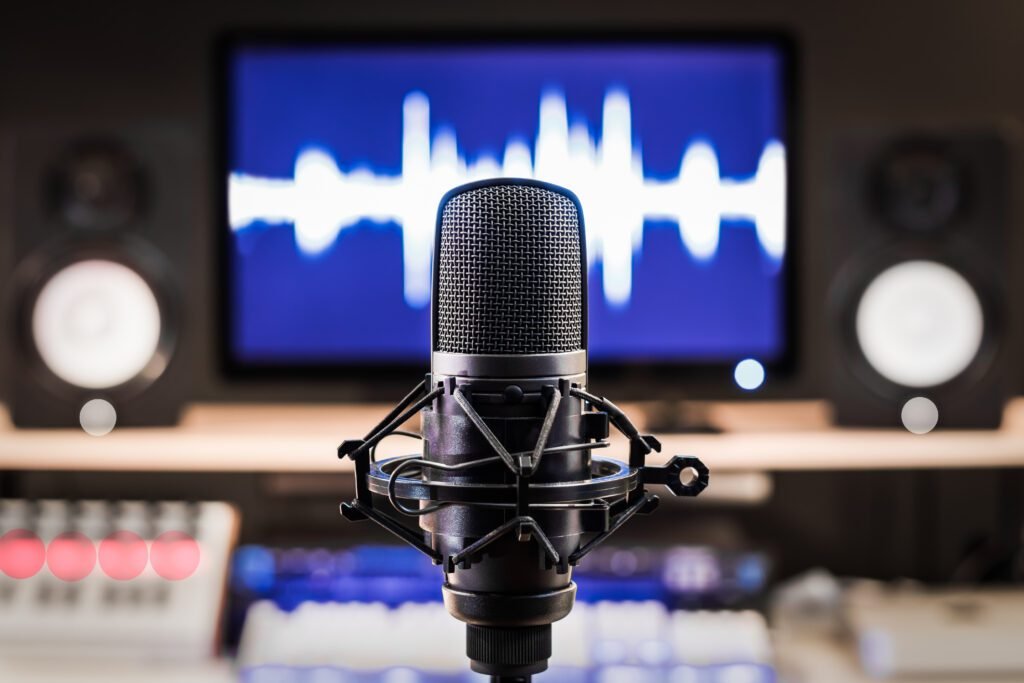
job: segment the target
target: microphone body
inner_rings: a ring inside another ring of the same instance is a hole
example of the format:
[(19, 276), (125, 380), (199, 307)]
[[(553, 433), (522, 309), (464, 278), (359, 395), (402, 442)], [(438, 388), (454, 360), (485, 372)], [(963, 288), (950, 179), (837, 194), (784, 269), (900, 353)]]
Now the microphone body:
[[(448, 505), (420, 517), (419, 524), (441, 557), (458, 557), (497, 529), (505, 531), (484, 549), (473, 551), (463, 562), (445, 567), (444, 600), (450, 614), (469, 624), (467, 645), (473, 668), (478, 672), (506, 676), (539, 673), (550, 654), (550, 624), (567, 615), (572, 606), (576, 587), (571, 581), (571, 566), (565, 561), (578, 547), (587, 528), (584, 509), (569, 509), (552, 504), (532, 503), (529, 489), (523, 488), (512, 502)], [(559, 401), (547, 439), (548, 448), (568, 448), (543, 455), (538, 464), (531, 455), (541, 431), (554, 387), (571, 382), (582, 385), (586, 374), (531, 376), (528, 361), (520, 373), (487, 374), (468, 362), (465, 376), (431, 373), (431, 379), (463, 391), (470, 404), (528, 477), (521, 478), (530, 486), (590, 480), (591, 461), (588, 450), (575, 450), (588, 441), (581, 399), (570, 397)], [(421, 413), (425, 458), (455, 466), (490, 456), (494, 450), (449, 393)], [(501, 459), (461, 472), (437, 472), (436, 481), (469, 487), (516, 486), (516, 476)], [(537, 534), (543, 534), (555, 553), (546, 553)]]
[[(708, 484), (708, 470), (695, 458), (676, 457), (664, 467), (646, 466), (645, 455), (661, 448), (655, 437), (640, 434), (613, 403), (587, 392), (586, 288), (587, 264), (582, 210), (576, 197), (566, 189), (531, 180), (497, 179), (462, 186), (446, 194), (439, 209), (434, 255), (430, 375), (365, 439), (343, 442), (338, 453), (355, 461), (357, 499), (341, 508), (348, 519), (373, 519), (432, 557), (444, 570), (443, 598), (450, 614), (467, 623), (467, 654), (474, 670), (500, 680), (525, 680), (546, 668), (551, 652), (551, 624), (569, 614), (576, 594), (570, 570), (585, 554), (637, 513), (652, 512), (658, 501), (643, 484), (660, 482), (679, 495), (696, 495)], [(373, 447), (417, 411), (421, 411), (422, 454), (375, 461)], [(630, 439), (629, 464), (594, 454), (606, 445), (610, 423)], [(416, 527), (400, 524), (385, 503), (401, 516), (418, 519)], [(680, 472), (692, 470), (692, 483), (681, 483)]]
[[(438, 472), (438, 480), (470, 485), (516, 483), (517, 469), (524, 484), (535, 485), (590, 480), (590, 451), (572, 448), (588, 442), (581, 399), (568, 395), (568, 386), (586, 386), (586, 261), (582, 210), (574, 194), (541, 184), (487, 182), (453, 189), (441, 202), (434, 254), (431, 381), (454, 389), (423, 411), (424, 458), (456, 466), (491, 456), (492, 463), (462, 471)], [(550, 623), (567, 615), (576, 592), (567, 563), (553, 563), (532, 538), (540, 529), (559, 558), (568, 557), (578, 546), (584, 531), (581, 510), (531, 507), (529, 486), (517, 487), (516, 504), (503, 507), (449, 505), (422, 517), (420, 524), (442, 556), (457, 556), (498, 528), (510, 530), (460, 567), (446, 568), (445, 601), (450, 613), (468, 624), (467, 646), (474, 670), (495, 675), (531, 674), (541, 670), (550, 652)], [(463, 404), (469, 403), (511, 458), (493, 460), (495, 450), (486, 433), (467, 414)], [(533, 454), (550, 409), (552, 414), (546, 435), (546, 447), (568, 447), (553, 454)]]

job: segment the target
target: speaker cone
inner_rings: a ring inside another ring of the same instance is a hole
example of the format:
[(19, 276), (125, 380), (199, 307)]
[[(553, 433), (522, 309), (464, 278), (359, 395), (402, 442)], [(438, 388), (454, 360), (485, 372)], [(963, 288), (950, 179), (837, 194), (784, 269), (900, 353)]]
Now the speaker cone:
[(61, 380), (76, 387), (95, 390), (113, 388), (140, 377), (152, 382), (163, 370), (167, 360), (160, 351), (162, 325), (161, 309), (155, 291), (138, 272), (120, 262), (103, 259), (87, 259), (74, 262), (59, 270), (42, 285), (31, 308), (31, 339), (45, 367)]
[(864, 290), (856, 309), (855, 330), (857, 342), (868, 364), (884, 378), (898, 385), (916, 388), (933, 387), (954, 379), (967, 369), (978, 355), (982, 345), (986, 322), (982, 304), (976, 291), (962, 274), (944, 264), (927, 260), (911, 260), (891, 266), (876, 276)]

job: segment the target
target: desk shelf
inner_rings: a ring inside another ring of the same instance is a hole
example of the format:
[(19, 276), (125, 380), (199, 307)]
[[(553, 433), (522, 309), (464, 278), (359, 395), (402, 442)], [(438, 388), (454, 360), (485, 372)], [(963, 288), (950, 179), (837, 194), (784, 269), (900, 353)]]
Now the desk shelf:
[[(0, 410), (0, 470), (293, 472), (342, 472), (350, 470), (350, 462), (336, 459), (336, 447), (343, 439), (363, 436), (390, 408), (385, 405), (339, 405), (196, 404), (187, 409), (179, 426), (167, 428), (123, 428), (102, 437), (92, 437), (77, 429), (16, 429), (5, 411)], [(1002, 428), (994, 431), (938, 431), (923, 436), (895, 430), (833, 428), (829, 425), (827, 405), (818, 401), (718, 403), (706, 405), (709, 421), (723, 429), (722, 434), (659, 434), (665, 450), (651, 462), (677, 454), (699, 455), (716, 472), (763, 472), (791, 470), (1024, 467), (1024, 398), (1009, 403)], [(396, 438), (381, 445), (382, 456), (409, 452), (410, 443)], [(615, 437), (607, 454), (625, 458), (625, 440)], [(624, 407), (639, 417), (636, 405)]]

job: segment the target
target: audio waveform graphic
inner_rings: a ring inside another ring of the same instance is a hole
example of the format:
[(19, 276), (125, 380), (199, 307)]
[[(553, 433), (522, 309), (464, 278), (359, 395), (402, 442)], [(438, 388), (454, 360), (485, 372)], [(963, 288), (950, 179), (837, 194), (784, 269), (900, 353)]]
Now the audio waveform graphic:
[(402, 161), (400, 175), (380, 175), (365, 167), (343, 172), (330, 152), (317, 147), (303, 149), (296, 158), (293, 178), (267, 178), (235, 172), (229, 175), (228, 200), (230, 229), (243, 230), (256, 223), (293, 224), (297, 248), (312, 256), (331, 248), (340, 232), (361, 222), (396, 223), (402, 228), (405, 303), (418, 309), (429, 304), (431, 256), (437, 207), (444, 192), (466, 182), (499, 176), (531, 178), (563, 185), (577, 194), (584, 208), (589, 266), (601, 261), (603, 295), (611, 306), (626, 306), (631, 297), (633, 256), (643, 248), (643, 226), (646, 219), (677, 222), (683, 244), (697, 261), (711, 260), (717, 251), (722, 220), (751, 222), (765, 255), (778, 263), (785, 256), (786, 162), (784, 144), (772, 139), (764, 146), (754, 175), (742, 179), (720, 176), (717, 154), (709, 142), (695, 139), (683, 152), (677, 176), (666, 179), (644, 177), (641, 150), (633, 141), (631, 105), (627, 92), (610, 88), (604, 96), (600, 137), (594, 140), (585, 121), (569, 122), (565, 95), (561, 91), (547, 90), (540, 99), (538, 133), (532, 150), (523, 138), (508, 138), (501, 160), (485, 153), (470, 161), (460, 152), (454, 130), (440, 127), (431, 139), (429, 99), (420, 91), (410, 92), (403, 101)]

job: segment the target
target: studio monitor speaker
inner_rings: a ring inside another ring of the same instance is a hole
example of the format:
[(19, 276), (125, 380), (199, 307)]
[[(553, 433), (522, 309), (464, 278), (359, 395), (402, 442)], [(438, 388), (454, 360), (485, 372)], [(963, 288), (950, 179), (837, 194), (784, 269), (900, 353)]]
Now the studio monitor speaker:
[(832, 158), (830, 256), (829, 329), (833, 332), (830, 374), (835, 420), (842, 425), (902, 426), (921, 433), (936, 427), (981, 428), (998, 427), (1013, 378), (1009, 320), (1011, 155), (1008, 140), (995, 131), (931, 131), (925, 132), (862, 131), (845, 136)]
[(79, 426), (106, 431), (111, 427), (170, 424), (176, 421), (188, 387), (184, 302), (189, 261), (195, 259), (195, 204), (188, 180), (195, 171), (194, 141), (180, 128), (159, 123), (127, 126), (40, 126), (16, 131), (12, 146), (14, 275), (9, 304), (12, 355), (10, 397), (12, 417), (18, 426)]

